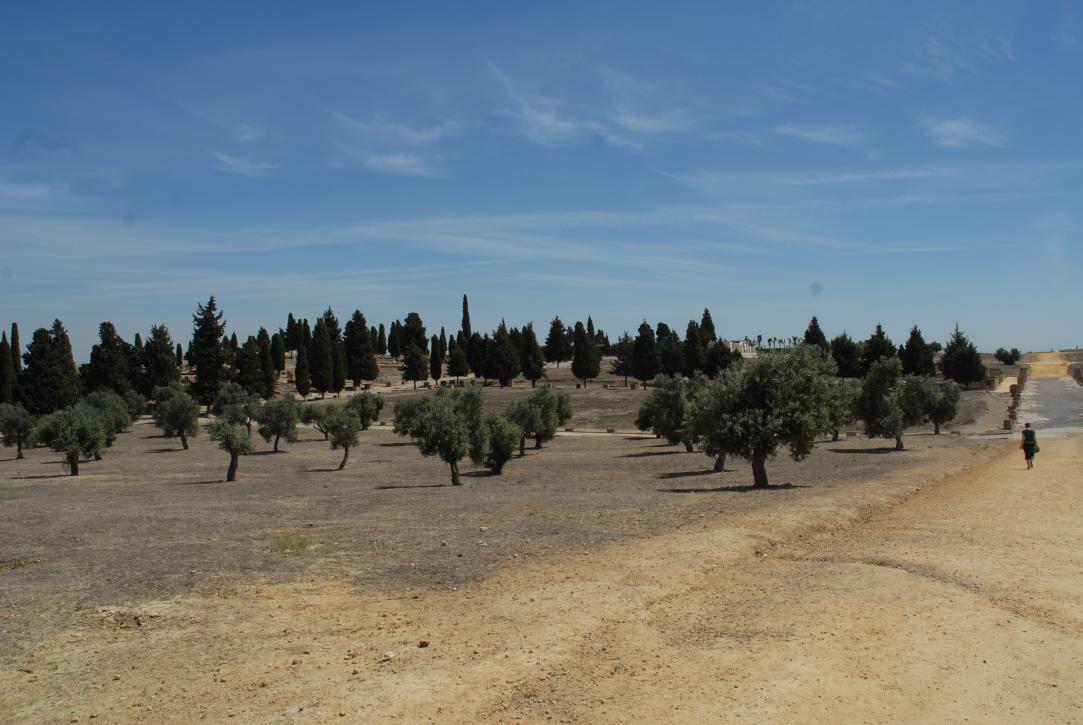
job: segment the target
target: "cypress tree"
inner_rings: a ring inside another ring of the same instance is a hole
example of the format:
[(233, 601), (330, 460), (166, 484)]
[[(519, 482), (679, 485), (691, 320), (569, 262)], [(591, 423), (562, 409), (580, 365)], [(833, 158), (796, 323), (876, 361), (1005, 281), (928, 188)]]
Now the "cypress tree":
[(355, 310), (350, 320), (346, 322), (344, 338), (347, 373), (355, 388), (359, 386), (362, 380), (374, 380), (378, 375), (378, 368), (375, 358), (372, 331), (376, 328), (369, 329), (365, 317), (359, 310)]
[(503, 320), (494, 334), (493, 355), (493, 363), (495, 376), (499, 382), (501, 387), (507, 387), (515, 377), (519, 375), (521, 369), (520, 352), (511, 337)]
[(441, 327), (440, 335), (439, 339), (441, 352), (442, 357), (446, 357), (448, 353), (448, 342), (446, 332), (444, 327)]
[(273, 366), (275, 372), (276, 378), (285, 370), (285, 364), (286, 348), (282, 333), (275, 333), (271, 339), (271, 351)]
[(633, 344), (631, 372), (634, 377), (645, 385), (647, 381), (653, 379), (658, 371), (658, 355), (656, 349), (656, 338), (650, 325), (643, 321), (639, 327), (637, 336)]
[(462, 309), (461, 332), (462, 335), (461, 346), (468, 347), (473, 334), (471, 325), (467, 295), (463, 295)]
[(141, 392), (146, 395), (150, 395), (155, 387), (165, 386), (179, 379), (179, 371), (175, 356), (180, 349), (179, 343), (174, 351), (174, 345), (166, 325), (152, 325), (150, 331), (143, 355), (143, 373), (141, 387)]
[(11, 327), (10, 342), (12, 362), (15, 375), (15, 380), (18, 384), (19, 377), (23, 369), (23, 363), (21, 350), (18, 323), (12, 322)]
[(707, 346), (717, 340), (716, 330), (709, 309), (705, 307), (699, 327), (700, 334), (704, 342), (703, 348)]
[(669, 376), (673, 376), (681, 373), (685, 366), (682, 346), (678, 335), (670, 330), (668, 335), (663, 338), (659, 338), (658, 349), (659, 368), (662, 373)]
[(261, 327), (257, 339), (262, 381), (262, 389), (260, 393), (263, 398), (268, 399), (273, 397), (275, 386), (276, 374), (271, 347), (271, 341), (266, 329)]
[(239, 351), (239, 343), (238, 338), (236, 332), (233, 332), (229, 340), (229, 344), (230, 348), (234, 351)]
[(415, 344), (411, 343), (406, 348), (403, 355), (403, 368), (404, 378), (413, 382), (413, 386), (416, 391), (417, 382), (427, 380), (429, 372), (429, 362), (424, 351)]
[(567, 359), (570, 350), (569, 350), (565, 328), (558, 315), (551, 322), (550, 328), (545, 345), (545, 361), (555, 363), (559, 369), (561, 361)]
[(831, 341), (831, 354), (836, 363), (838, 370), (838, 378), (860, 378), (863, 374), (860, 347), (844, 332)]
[(195, 367), (195, 380), (192, 386), (192, 395), (199, 401), (208, 406), (213, 402), (221, 385), (226, 381), (227, 372), (223, 369), (224, 355), (222, 348), (222, 341), (225, 331), (225, 324), (222, 313), (218, 308), (213, 294), (206, 305), (199, 304), (193, 318), (193, 338), (191, 367)]
[(325, 320), (317, 317), (311, 345), (309, 362), (312, 386), (323, 398), (327, 391), (331, 390), (333, 369), (333, 356), (332, 344)]
[(574, 347), (572, 365), (573, 376), (583, 380), (584, 388), (587, 388), (587, 381), (597, 377), (600, 372), (600, 358), (594, 337), (588, 334), (581, 322), (576, 322), (574, 337)]
[(885, 358), (894, 357), (898, 354), (893, 343), (882, 330), (882, 326), (878, 323), (873, 334), (865, 344), (863, 352), (862, 361), (863, 373), (867, 374), (871, 368), (872, 364), (879, 360)]
[(179, 369), (183, 367), (184, 357), (182, 346), (180, 342), (176, 343), (175, 360), (177, 368)]
[(520, 353), (520, 366), (524, 377), (531, 382), (531, 387), (535, 386), (537, 381), (545, 376), (543, 354), (535, 334), (532, 323), (528, 323), (523, 329), (522, 334)]
[(474, 332), (468, 345), (464, 345), (470, 369), (477, 377), (486, 378), (486, 349), (483, 339), (479, 333)]
[(399, 328), (399, 321), (393, 320), (390, 325), (387, 343), (387, 349), (389, 354), (393, 359), (397, 359), (401, 355)]
[(308, 350), (305, 346), (300, 346), (297, 351), (294, 376), (295, 387), (304, 400), (311, 391), (311, 379), (308, 358)]
[(14, 368), (11, 355), (11, 349), (8, 340), (6, 330), (0, 333), (0, 404), (13, 404), (15, 401), (15, 377)]
[(625, 331), (620, 337), (617, 344), (611, 348), (615, 358), (611, 366), (610, 373), (624, 378), (624, 383), (626, 387), (628, 383), (628, 378), (632, 373), (632, 356), (634, 344), (629, 334)]
[(593, 341), (597, 342), (597, 336), (594, 324), (591, 317), (588, 314), (588, 318), (586, 328), (586, 333)]
[(137, 353), (142, 353), (143, 349), (143, 343), (140, 335), (138, 332), (135, 334), (133, 346)]
[(448, 375), (456, 377), (457, 382), (460, 377), (465, 376), (470, 372), (469, 365), (466, 352), (460, 347), (453, 344), (449, 354), (448, 367)]
[(290, 351), (291, 357), (297, 351), (300, 345), (301, 332), (299, 324), (296, 321), (292, 312), (288, 314), (284, 343), (286, 350)]
[(820, 327), (816, 316), (813, 316), (804, 334), (804, 343), (808, 345), (814, 345), (819, 347), (826, 353), (830, 351), (830, 346), (825, 335)]
[(22, 401), (30, 412), (37, 415), (50, 413), (74, 405), (78, 400), (81, 390), (80, 380), (75, 365), (67, 332), (60, 320), (54, 320), (51, 330), (42, 328), (35, 331), (25, 355), (26, 366), (19, 378), (19, 388)]
[(686, 329), (686, 336), (682, 347), (683, 367), (683, 374), (689, 378), (694, 378), (697, 372), (705, 371), (706, 353), (704, 342), (705, 337), (699, 326), (694, 320), (690, 320)]
[(337, 395), (345, 386), (347, 367), (345, 351), (343, 343), (342, 327), (329, 306), (323, 315), (331, 344), (332, 350), (332, 366), (331, 385), (329, 389)]
[(430, 365), (430, 377), (435, 381), (439, 381), (443, 374), (443, 353), (440, 341), (437, 336), (433, 336), (430, 345), (430, 355), (429, 359)]
[(241, 346), (236, 355), (235, 360), (237, 372), (237, 382), (245, 391), (254, 396), (266, 397), (265, 384), (261, 362), (261, 355), (260, 346), (255, 337), (249, 336), (245, 343)]
[[(98, 390), (112, 390), (123, 397), (131, 388), (130, 380), (132, 376), (129, 367), (129, 362), (132, 356), (132, 347), (121, 338), (111, 322), (105, 321), (99, 325), (99, 343), (92, 347), (89, 362), (85, 369), (84, 385), (88, 393)], [(142, 353), (141, 346), (134, 348), (137, 355)]]
[(399, 343), (400, 349), (404, 350), (410, 345), (416, 346), (419, 350), (424, 351), (427, 349), (429, 341), (426, 331), (419, 314), (415, 312), (409, 312), (404, 320), (403, 324), (400, 328), (400, 338)]
[(298, 345), (304, 347), (311, 352), (312, 338), (312, 332), (308, 320), (304, 319), (299, 325), (299, 336)]
[(932, 350), (925, 342), (919, 328), (915, 325), (911, 330), (907, 342), (900, 350), (899, 356), (901, 360), (904, 374), (927, 376), (935, 375), (935, 368)]
[(386, 355), (388, 352), (388, 342), (384, 323), (379, 323), (377, 341), (376, 352), (381, 355)]

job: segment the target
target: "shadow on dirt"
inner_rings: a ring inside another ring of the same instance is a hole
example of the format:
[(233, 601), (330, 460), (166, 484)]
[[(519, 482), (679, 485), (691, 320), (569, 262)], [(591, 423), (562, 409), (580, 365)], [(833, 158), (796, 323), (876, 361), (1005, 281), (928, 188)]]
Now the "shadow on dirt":
[(883, 454), (899, 452), (893, 447), (883, 447), (864, 449), (829, 449), (832, 453), (841, 454)]
[(637, 458), (672, 455), (686, 452), (682, 450), (668, 450), (666, 451), (649, 451), (636, 453), (624, 454), (618, 457), (625, 458)]
[(681, 488), (659, 489), (660, 492), (684, 494), (717, 493), (744, 493), (758, 491), (782, 491), (810, 487), (803, 485), (794, 485), (790, 483), (771, 485), (764, 487), (756, 487), (752, 485), (746, 485), (724, 486), (709, 488)]
[(390, 485), (376, 486), (375, 490), (386, 490), (409, 489), (419, 489), (438, 488), (451, 487), (450, 484), (419, 484), (415, 485)]

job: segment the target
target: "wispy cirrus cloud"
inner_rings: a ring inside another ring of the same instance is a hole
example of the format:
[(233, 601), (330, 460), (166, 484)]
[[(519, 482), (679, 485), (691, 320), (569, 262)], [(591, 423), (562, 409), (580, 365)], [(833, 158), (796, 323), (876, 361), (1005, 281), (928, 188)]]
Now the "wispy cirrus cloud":
[(216, 160), (214, 167), (219, 170), (252, 178), (266, 176), (278, 167), (272, 163), (241, 158), (213, 150), (212, 155)]
[(791, 124), (785, 124), (774, 127), (775, 133), (789, 137), (816, 143), (848, 147), (854, 147), (863, 143), (864, 139), (863, 134), (858, 130), (851, 127), (829, 126), (808, 127)]
[(1015, 62), (1014, 47), (1010, 39), (1002, 35), (990, 33), (969, 34), (944, 30), (929, 36), (915, 52), (913, 57), (901, 65), (900, 70), (907, 75), (929, 78), (949, 85), (962, 77), (976, 74), (985, 65)]
[(358, 119), (331, 109), (330, 114), (346, 128), (359, 132), (370, 138), (383, 142), (402, 145), (419, 146), (430, 144), (453, 134), (459, 130), (459, 124), (454, 121), (446, 121), (434, 126), (418, 128), (402, 123), (395, 122), (380, 118), (369, 120)]
[(373, 171), (398, 175), (425, 177), (441, 175), (436, 164), (440, 157), (423, 155), (417, 153), (395, 152), (379, 153), (355, 148), (339, 142), (335, 144), (339, 151), (353, 162)]
[(958, 118), (938, 119), (923, 115), (919, 120), (919, 125), (929, 138), (937, 145), (950, 148), (959, 148), (971, 146), (1004, 146), (1004, 139), (1001, 134), (966, 118)]
[(180, 108), (213, 126), (227, 131), (234, 142), (242, 144), (247, 144), (267, 138), (271, 135), (267, 130), (255, 124), (241, 121), (235, 122), (223, 120), (183, 103), (177, 103)]

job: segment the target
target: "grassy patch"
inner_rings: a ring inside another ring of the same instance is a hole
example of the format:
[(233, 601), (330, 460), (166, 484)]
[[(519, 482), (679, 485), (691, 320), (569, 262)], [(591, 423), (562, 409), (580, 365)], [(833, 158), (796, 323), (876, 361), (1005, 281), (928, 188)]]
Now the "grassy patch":
[(17, 559), (8, 561), (0, 562), (0, 571), (10, 570), (24, 568), (41, 562), (41, 558), (31, 558), (29, 559)]
[(273, 544), (274, 550), (286, 554), (302, 555), (309, 551), (324, 554), (331, 549), (326, 543), (312, 541), (309, 537), (295, 532), (281, 532), (276, 535)]

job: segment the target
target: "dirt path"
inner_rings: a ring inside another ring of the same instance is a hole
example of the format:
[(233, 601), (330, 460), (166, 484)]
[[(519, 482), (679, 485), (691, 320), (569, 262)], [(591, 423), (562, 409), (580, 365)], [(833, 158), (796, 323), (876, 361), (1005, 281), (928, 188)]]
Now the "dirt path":
[(12, 722), (127, 721), (336, 722), (501, 722), (505, 721), (640, 722), (1036, 721), (1083, 721), (1083, 504), (1076, 488), (1083, 459), (1083, 438), (1043, 439), (1038, 469), (1026, 472), (1011, 441), (990, 460), (866, 519), (846, 522), (838, 508), (751, 516), (735, 521), (705, 521), (704, 526), (505, 572), (465, 589), (404, 599), (361, 597), (335, 582), (245, 590), (208, 598), (187, 597), (140, 606), (139, 611), (101, 610), (99, 625), (70, 631), (40, 647), (25, 671), (0, 673), (0, 719)]

